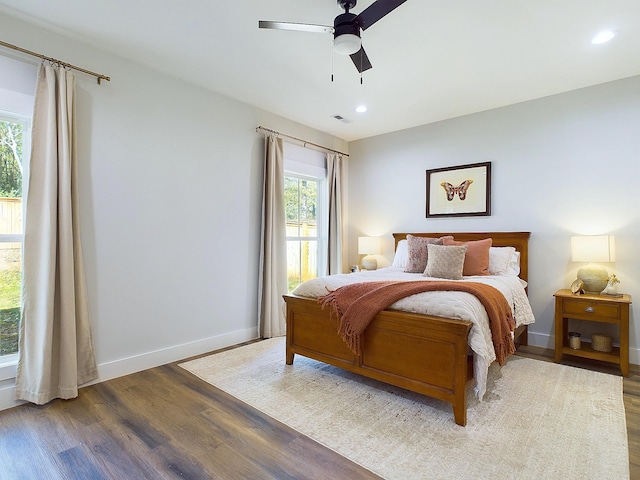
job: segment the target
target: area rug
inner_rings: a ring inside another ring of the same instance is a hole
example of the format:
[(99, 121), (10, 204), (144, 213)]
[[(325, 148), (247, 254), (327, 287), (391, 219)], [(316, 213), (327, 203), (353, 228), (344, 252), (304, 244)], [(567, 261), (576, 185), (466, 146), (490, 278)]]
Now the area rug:
[(383, 477), (389, 479), (629, 479), (628, 451), (621, 377), (515, 356), (511, 356), (504, 367), (492, 366), (489, 373), (488, 388), (484, 401), (476, 401), (469, 387), (467, 427), (456, 426), (449, 404), (358, 376), (297, 355), (292, 366), (285, 365), (285, 339), (280, 338), (262, 341), (198, 359), (179, 365), (202, 379)]

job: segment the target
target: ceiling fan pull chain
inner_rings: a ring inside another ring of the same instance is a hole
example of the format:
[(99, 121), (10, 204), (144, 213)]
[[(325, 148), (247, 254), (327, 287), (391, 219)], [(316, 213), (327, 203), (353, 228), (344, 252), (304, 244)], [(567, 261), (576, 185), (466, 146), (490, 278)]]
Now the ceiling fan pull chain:
[(331, 81), (333, 84), (334, 78), (334, 52), (332, 46), (330, 50), (331, 52)]

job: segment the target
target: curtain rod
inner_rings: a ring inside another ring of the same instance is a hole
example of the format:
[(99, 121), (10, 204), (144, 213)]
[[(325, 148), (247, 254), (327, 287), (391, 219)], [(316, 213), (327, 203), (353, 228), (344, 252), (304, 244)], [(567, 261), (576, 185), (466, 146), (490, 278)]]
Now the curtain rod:
[(302, 143), (304, 147), (307, 147), (307, 144), (325, 151), (336, 153), (349, 157), (349, 154), (342, 152), (326, 147), (310, 142), (306, 141), (302, 139), (285, 134), (260, 126), (256, 127), (256, 131), (262, 130), (262, 131), (291, 139)]
[(97, 77), (97, 83), (101, 85), (101, 80), (111, 81), (110, 77), (105, 75), (96, 73), (53, 58), (13, 45), (0, 40), (0, 45), (4, 46), (8, 48), (13, 49), (26, 54), (34, 56), (53, 63), (91, 75)]

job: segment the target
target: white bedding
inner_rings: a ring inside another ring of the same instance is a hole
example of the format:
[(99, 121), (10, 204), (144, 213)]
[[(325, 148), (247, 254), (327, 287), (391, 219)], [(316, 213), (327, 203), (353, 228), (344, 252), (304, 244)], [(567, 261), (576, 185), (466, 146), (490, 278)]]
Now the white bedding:
[[(486, 381), (489, 366), (496, 358), (491, 336), (488, 316), (482, 304), (474, 295), (465, 292), (449, 291), (429, 291), (409, 296), (393, 304), (391, 309), (469, 321), (473, 323), (469, 336), (469, 346), (473, 352), (474, 362), (475, 392), (481, 401), (486, 391)], [(388, 280), (417, 281), (442, 280), (413, 273), (405, 273), (402, 268), (387, 267), (372, 271), (368, 271), (322, 277), (307, 281), (294, 290), (293, 294), (306, 297), (317, 298), (344, 285), (362, 282)], [(530, 324), (535, 321), (522, 280), (515, 276), (503, 275), (499, 276), (470, 276), (458, 281), (470, 281), (488, 284), (501, 291), (512, 308), (517, 327)]]

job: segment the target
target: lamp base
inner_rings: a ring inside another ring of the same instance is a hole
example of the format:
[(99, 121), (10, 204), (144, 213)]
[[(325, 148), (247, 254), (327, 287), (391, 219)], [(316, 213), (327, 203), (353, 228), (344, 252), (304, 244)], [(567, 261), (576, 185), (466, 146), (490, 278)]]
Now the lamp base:
[(366, 255), (362, 260), (362, 268), (365, 270), (376, 270), (377, 268), (377, 261), (375, 257), (371, 255)]
[(605, 268), (598, 265), (590, 264), (580, 268), (577, 274), (577, 278), (583, 281), (584, 287), (583, 285), (584, 293), (599, 294), (607, 287), (608, 281), (608, 274)]

